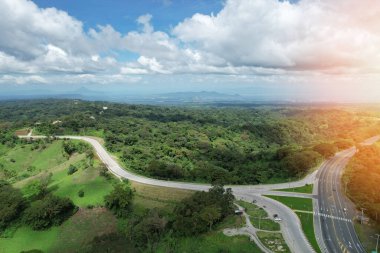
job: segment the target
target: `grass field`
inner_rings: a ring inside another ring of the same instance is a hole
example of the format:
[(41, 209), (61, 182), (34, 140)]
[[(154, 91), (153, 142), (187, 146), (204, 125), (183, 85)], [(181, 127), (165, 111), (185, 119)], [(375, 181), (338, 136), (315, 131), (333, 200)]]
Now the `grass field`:
[(11, 149), (3, 147), (0, 147), (0, 151), (2, 154), (0, 158), (0, 162), (12, 175), (6, 178), (3, 178), (13, 183), (23, 179), (37, 174), (48, 169), (58, 165), (62, 163), (67, 160), (64, 156), (62, 150), (62, 141), (56, 141), (50, 144), (46, 144), (46, 148), (42, 148), (41, 144), (39, 148), (33, 150), (31, 144), (19, 145)]
[[(84, 252), (95, 236), (118, 231), (119, 222), (110, 212), (103, 208), (88, 209), (87, 206), (101, 206), (104, 202), (104, 196), (110, 192), (116, 179), (107, 180), (106, 178), (99, 176), (99, 170), (98, 166), (100, 162), (96, 160), (93, 166), (89, 166), (85, 154), (74, 154), (68, 159), (62, 153), (62, 141), (55, 141), (42, 150), (32, 150), (30, 144), (9, 149), (0, 146), (0, 150), (4, 155), (0, 161), (12, 163), (11, 169), (23, 174), (31, 163), (36, 167), (35, 173), (29, 173), (27, 176), (15, 179), (14, 186), (21, 189), (27, 197), (27, 186), (32, 182), (51, 173), (52, 175), (49, 188), (53, 194), (64, 197), (69, 197), (80, 209), (76, 214), (60, 226), (44, 231), (34, 231), (24, 226), (16, 227), (7, 234), (9, 238), (0, 238), (0, 253), (18, 253), (24, 250), (41, 250), (46, 253), (53, 252)], [(240, 227), (245, 226), (245, 220), (238, 216), (229, 216), (221, 223), (215, 226), (214, 231), (198, 236), (175, 239), (176, 252), (203, 252), (206, 248), (208, 253), (225, 251), (230, 252), (260, 252), (257, 246), (244, 236), (228, 237), (221, 232), (223, 228)], [(135, 191), (135, 197), (133, 203), (134, 212), (138, 214), (155, 207), (171, 213), (176, 203), (192, 195), (193, 191), (151, 186), (130, 181), (131, 186)], [(158, 252), (166, 252), (167, 247), (173, 243), (165, 241), (160, 244)], [(75, 165), (79, 170), (71, 175), (67, 174), (69, 165)], [(251, 210), (251, 214), (259, 213), (267, 217), (265, 210)], [(84, 191), (84, 197), (77, 196), (79, 189)], [(14, 158), (15, 162), (9, 160)]]
[(58, 237), (59, 231), (59, 227), (54, 227), (48, 230), (44, 231), (34, 231), (28, 227), (19, 227), (15, 232), (12, 238), (0, 238), (0, 253), (19, 253), (22, 251), (24, 251), (36, 249), (41, 250), (44, 252), (49, 252), (52, 245), (56, 243)]
[(312, 199), (307, 198), (289, 197), (285, 196), (281, 196), (265, 195), (267, 197), (271, 198), (280, 202), (284, 204), (294, 210), (311, 211), (313, 211), (312, 200)]
[(301, 222), (302, 228), (306, 237), (316, 252), (321, 253), (321, 251), (317, 242), (314, 230), (313, 218), (313, 214), (311, 213), (296, 212)]
[(313, 190), (313, 184), (306, 184), (306, 185), (299, 187), (291, 188), (281, 189), (275, 190), (278, 191), (290, 192), (305, 193), (312, 194)]
[[(104, 178), (99, 176), (99, 169), (95, 167), (81, 168), (79, 167), (80, 162), (74, 163), (79, 168), (77, 172), (72, 175), (67, 175), (67, 170), (63, 170), (58, 172), (53, 175), (53, 183), (48, 187), (55, 188), (54, 193), (55, 195), (63, 197), (69, 197), (74, 203), (76, 205), (80, 207), (85, 207), (88, 205), (93, 205), (97, 206), (102, 205), (104, 201), (104, 197), (113, 190), (112, 182)], [(81, 190), (85, 191), (84, 192), (84, 197), (79, 197), (77, 193)]]
[(281, 233), (275, 233), (262, 231), (258, 231), (257, 234), (259, 238), (265, 246), (273, 252), (275, 253), (279, 252), (284, 253), (290, 253), (290, 251)]
[(219, 231), (215, 231), (200, 236), (194, 237), (190, 237), (182, 238), (175, 243), (175, 245), (167, 243), (161, 243), (156, 251), (158, 253), (175, 252), (194, 253), (199, 252), (216, 253), (224, 252), (233, 253), (257, 253), (262, 252), (254, 243), (250, 241), (248, 237), (242, 236), (227, 237), (223, 233)]
[(56, 242), (51, 246), (50, 252), (70, 253), (73, 252), (84, 252), (88, 244), (97, 236), (113, 233), (117, 232), (117, 220), (111, 212), (104, 208), (96, 208), (92, 209), (81, 209), (72, 217), (58, 228), (58, 233)]
[(177, 203), (183, 199), (190, 196), (195, 192), (187, 190), (174, 189), (166, 187), (160, 187), (143, 184), (131, 181), (131, 186), (135, 191), (134, 208), (137, 213), (141, 213), (147, 209), (158, 208), (163, 209), (169, 212), (171, 212), (175, 205)]
[(246, 213), (250, 216), (250, 220), (251, 222), (254, 227), (262, 230), (275, 231), (279, 231), (280, 229), (280, 225), (276, 222), (270, 219), (268, 216), (267, 212), (262, 208), (257, 206), (257, 205), (239, 200), (239, 201), (236, 202), (241, 206), (245, 208)]

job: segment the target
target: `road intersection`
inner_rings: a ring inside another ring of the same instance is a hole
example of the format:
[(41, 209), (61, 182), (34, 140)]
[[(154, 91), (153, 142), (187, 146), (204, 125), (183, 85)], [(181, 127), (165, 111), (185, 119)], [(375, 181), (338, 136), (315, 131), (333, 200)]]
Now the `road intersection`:
[[(322, 251), (331, 253), (340, 252), (344, 253), (349, 252), (365, 252), (355, 232), (352, 221), (356, 213), (355, 207), (342, 192), (342, 188), (340, 182), (340, 177), (342, 172), (349, 160), (356, 152), (356, 148), (352, 148), (338, 153), (333, 157), (322, 164), (320, 168), (303, 179), (298, 181), (279, 184), (257, 185), (229, 185), (224, 187), (231, 188), (236, 198), (251, 202), (255, 200), (259, 206), (264, 206), (269, 215), (277, 214), (282, 218), (281, 227), (281, 231), (291, 251), (297, 253), (315, 252), (306, 238), (302, 230), (300, 221), (295, 213), (288, 207), (274, 200), (267, 198), (261, 195), (272, 195), (313, 198), (315, 231), (318, 242)], [(59, 136), (60, 139), (72, 139), (84, 141), (92, 145), (98, 156), (107, 167), (116, 177), (128, 179), (140, 183), (156, 186), (199, 191), (207, 191), (212, 185), (192, 183), (169, 181), (154, 179), (135, 174), (121, 167), (114, 157), (112, 157), (96, 139), (90, 137), (78, 136)], [(314, 184), (314, 190), (313, 194), (306, 194), (289, 192), (275, 191), (277, 189), (290, 188), (304, 186), (306, 184)], [(363, 142), (363, 145), (370, 145), (380, 139), (376, 136)], [(22, 138), (45, 138), (45, 136), (19, 136)]]

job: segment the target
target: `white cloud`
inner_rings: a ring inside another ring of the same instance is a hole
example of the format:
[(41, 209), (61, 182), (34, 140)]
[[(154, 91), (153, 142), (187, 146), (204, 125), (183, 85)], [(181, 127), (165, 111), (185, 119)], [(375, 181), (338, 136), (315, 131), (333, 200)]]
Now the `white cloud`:
[[(367, 67), (375, 62), (378, 64), (380, 59), (380, 31), (373, 26), (380, 23), (380, 2), (371, 1), (341, 0), (302, 0), (296, 4), (291, 4), (287, 1), (267, 0), (227, 0), (223, 10), (215, 16), (209, 15), (197, 14), (177, 25), (173, 30), (173, 34), (182, 41), (190, 44), (199, 49), (213, 54), (224, 59), (233, 66), (254, 66), (291, 69), (329, 69), (339, 67)], [(372, 10), (368, 16), (368, 7)], [(372, 60), (368, 61), (371, 55)]]
[[(41, 82), (58, 81), (57, 75), (63, 75), (61, 79), (70, 82), (135, 82), (141, 80), (141, 76), (151, 74), (208, 74), (240, 76), (239, 81), (263, 75), (269, 80), (273, 76), (282, 76), (296, 79), (301, 75), (312, 75), (316, 73), (347, 75), (375, 74), (380, 72), (380, 31), (378, 27), (380, 20), (380, 2), (371, 0), (301, 0), (296, 4), (275, 0), (226, 0), (221, 11), (215, 15), (195, 14), (175, 26), (170, 33), (155, 30), (152, 21), (153, 17), (149, 14), (142, 15), (136, 20), (139, 29), (123, 34), (116, 30), (110, 25), (101, 25), (84, 31), (82, 22), (63, 11), (52, 8), (40, 8), (30, 0), (0, 0), (0, 73), (7, 76), (0, 82), (13, 81), (17, 83), (38, 82), (38, 77), (44, 78)], [(136, 60), (126, 61), (117, 60), (118, 55), (129, 52), (137, 54)], [(162, 1), (169, 4), (173, 1)]]
[(0, 77), (0, 83), (4, 83), (8, 84), (10, 83), (20, 85), (31, 83), (36, 84), (46, 84), (47, 82), (48, 81), (44, 78), (38, 75), (21, 76), (9, 75), (4, 75)]

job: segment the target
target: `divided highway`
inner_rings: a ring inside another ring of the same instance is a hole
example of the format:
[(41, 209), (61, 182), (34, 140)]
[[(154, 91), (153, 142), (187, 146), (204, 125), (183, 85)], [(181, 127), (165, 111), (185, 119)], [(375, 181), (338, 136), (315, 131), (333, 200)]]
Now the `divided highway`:
[[(339, 253), (354, 252), (364, 253), (365, 251), (356, 235), (352, 221), (356, 213), (354, 205), (345, 197), (343, 188), (341, 185), (341, 175), (350, 158), (355, 154), (356, 150), (354, 147), (337, 154), (332, 158), (323, 163), (318, 170), (299, 181), (280, 184), (264, 185), (225, 186), (233, 189), (232, 190), (234, 194), (238, 199), (242, 199), (248, 201), (256, 200), (259, 205), (264, 206), (270, 215), (277, 214), (283, 218), (281, 225), (281, 230), (288, 245), (292, 252), (299, 253), (314, 252), (306, 238), (302, 230), (300, 222), (297, 216), (291, 209), (276, 201), (260, 196), (266, 194), (301, 197), (315, 197), (311, 195), (286, 192), (276, 192), (273, 190), (284, 188), (296, 187), (314, 183), (315, 187), (314, 194), (318, 196), (314, 201), (314, 219), (316, 235), (323, 252)], [(122, 168), (118, 163), (105, 149), (96, 139), (90, 137), (74, 136), (60, 136), (57, 138), (66, 139), (73, 139), (85, 141), (92, 145), (99, 157), (111, 172), (118, 177), (149, 185), (199, 191), (206, 191), (212, 186), (205, 184), (201, 184), (159, 180), (145, 177), (132, 173)], [(363, 145), (370, 145), (380, 139), (376, 136), (363, 142)], [(45, 136), (19, 136), (22, 138), (45, 138)]]
[[(361, 243), (356, 233), (353, 222), (358, 213), (353, 203), (345, 196), (346, 186), (341, 184), (341, 177), (345, 167), (357, 150), (353, 147), (337, 154), (321, 166), (317, 175), (317, 186), (318, 195), (317, 202), (314, 206), (316, 233), (316, 235), (319, 240), (323, 252), (346, 253), (351, 252), (364, 253), (366, 252)], [(379, 136), (375, 136), (363, 142), (362, 145), (370, 145), (379, 140)]]

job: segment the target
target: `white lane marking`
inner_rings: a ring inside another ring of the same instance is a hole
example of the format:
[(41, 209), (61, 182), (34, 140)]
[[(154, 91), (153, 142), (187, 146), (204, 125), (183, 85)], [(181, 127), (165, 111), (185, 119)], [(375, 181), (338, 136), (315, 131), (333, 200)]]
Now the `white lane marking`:
[(343, 217), (334, 216), (323, 213), (317, 212), (313, 212), (314, 216), (315, 215), (326, 217), (332, 219), (334, 219), (343, 221), (347, 222), (352, 223), (352, 220), (351, 219), (347, 219)]

